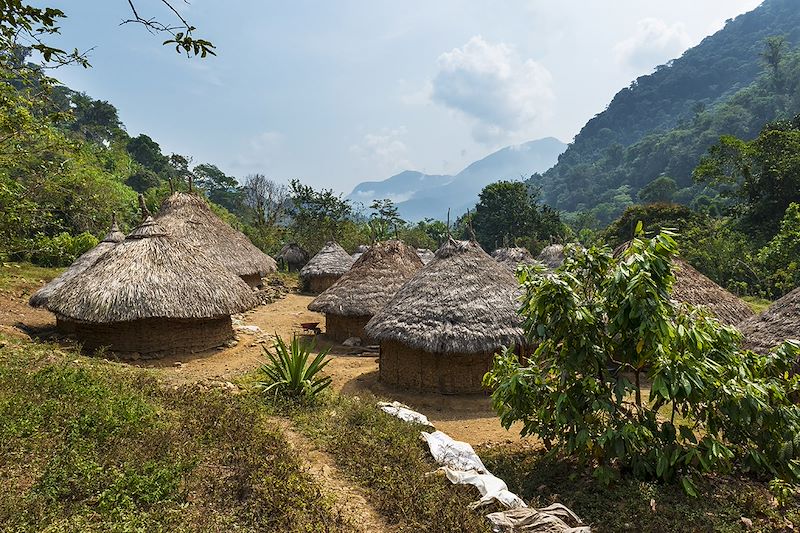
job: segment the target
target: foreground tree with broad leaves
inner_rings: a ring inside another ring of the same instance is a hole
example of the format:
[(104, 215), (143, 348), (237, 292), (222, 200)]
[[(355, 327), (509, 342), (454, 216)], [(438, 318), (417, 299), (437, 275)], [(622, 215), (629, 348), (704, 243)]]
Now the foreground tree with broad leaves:
[(707, 472), (727, 473), (736, 469), (774, 478), (776, 484), (800, 481), (800, 408), (795, 402), (800, 385), (800, 378), (791, 371), (800, 353), (800, 345), (787, 342), (765, 357), (739, 348), (739, 331), (722, 325), (701, 309), (671, 301), (670, 292), (674, 279), (671, 266), (678, 247), (668, 230), (650, 239), (643, 239), (640, 223), (633, 241), (617, 260), (608, 249), (569, 250), (564, 265), (549, 275), (533, 267), (518, 273), (524, 292), (521, 308), (525, 329), (535, 349), (523, 366), (511, 348), (497, 358), (484, 383), (492, 389), (492, 402), (505, 428), (522, 421), (522, 435), (537, 435), (552, 453), (564, 453), (594, 466), (595, 477), (607, 482), (622, 474), (644, 479), (679, 480), (687, 494), (696, 494), (693, 477)]

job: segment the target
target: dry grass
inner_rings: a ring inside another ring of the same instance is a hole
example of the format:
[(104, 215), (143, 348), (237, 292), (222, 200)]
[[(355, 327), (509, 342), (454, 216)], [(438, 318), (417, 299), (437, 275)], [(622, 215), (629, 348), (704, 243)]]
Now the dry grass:
[(739, 328), (744, 336), (744, 347), (764, 354), (787, 339), (800, 339), (800, 289), (799, 287), (776, 301), (765, 311), (757, 316), (752, 317), (740, 324)]

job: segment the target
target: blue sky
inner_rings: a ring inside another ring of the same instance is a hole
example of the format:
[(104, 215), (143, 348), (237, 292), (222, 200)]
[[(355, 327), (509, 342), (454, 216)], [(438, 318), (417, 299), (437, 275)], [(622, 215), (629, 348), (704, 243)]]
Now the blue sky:
[[(501, 147), (550, 135), (569, 142), (587, 120), (603, 109), (617, 90), (721, 28), (725, 20), (755, 8), (760, 0), (405, 0), (278, 1), (210, 0), (173, 1), (202, 36), (216, 43), (219, 56), (204, 60), (184, 58), (136, 25), (118, 25), (130, 15), (127, 0), (47, 1), (67, 12), (58, 45), (90, 51), (91, 69), (61, 68), (54, 74), (69, 86), (115, 104), (130, 134), (148, 133), (165, 151), (192, 156), (195, 164), (210, 162), (239, 178), (258, 171), (282, 182), (296, 177), (309, 184), (348, 193), (359, 181), (383, 179), (403, 169), (449, 174)], [(158, 0), (137, 0), (140, 15), (170, 19)]]

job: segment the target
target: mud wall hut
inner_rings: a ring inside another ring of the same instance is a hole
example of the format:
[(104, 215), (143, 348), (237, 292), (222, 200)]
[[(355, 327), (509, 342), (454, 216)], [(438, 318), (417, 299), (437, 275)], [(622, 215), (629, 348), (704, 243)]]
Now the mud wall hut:
[(519, 264), (527, 265), (533, 264), (536, 261), (528, 250), (523, 247), (507, 247), (495, 250), (491, 255), (495, 260), (509, 269), (512, 273), (516, 271)]
[(255, 306), (253, 292), (244, 281), (198, 248), (170, 235), (149, 216), (141, 225), (87, 269), (66, 281), (52, 293), (46, 305), (49, 310), (73, 323), (77, 340), (90, 350), (105, 347), (122, 355), (147, 358), (207, 350), (220, 345), (234, 337), (230, 316)]
[(300, 270), (300, 276), (303, 289), (308, 292), (315, 294), (321, 293), (332, 285), (346, 272), (350, 269), (354, 262), (353, 258), (336, 242), (330, 241)]
[(359, 337), (365, 344), (373, 341), (364, 333), (364, 327), (371, 317), (385, 306), (401, 286), (417, 272), (423, 265), (415, 250), (401, 242), (394, 240), (375, 244), (364, 253), (344, 275), (308, 305), (308, 310), (324, 313), (326, 318), (326, 334), (334, 340), (340, 342), (352, 337)]
[(791, 339), (800, 340), (800, 286), (774, 302), (761, 314), (748, 318), (738, 326), (744, 337), (743, 347), (754, 351), (758, 353), (765, 354), (783, 342)]
[(390, 302), (367, 323), (365, 330), (368, 336), (380, 342), (379, 379), (384, 383), (413, 390), (451, 394), (480, 392), (482, 377), (489, 368), (494, 354), (503, 346), (524, 346), (525, 340), (517, 312), (519, 290), (517, 282), (508, 270), (489, 256), (474, 242), (449, 240), (436, 253), (436, 257), (400, 288)]
[(247, 237), (217, 216), (203, 198), (193, 193), (175, 192), (165, 199), (155, 219), (168, 234), (191, 245), (201, 249), (212, 259), (239, 276), (252, 287), (260, 286), (263, 277), (277, 270), (276, 261), (253, 245)]

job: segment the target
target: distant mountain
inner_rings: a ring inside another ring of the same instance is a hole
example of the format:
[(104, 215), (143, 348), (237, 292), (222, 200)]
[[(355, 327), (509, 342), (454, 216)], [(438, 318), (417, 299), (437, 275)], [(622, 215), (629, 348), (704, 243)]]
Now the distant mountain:
[(534, 173), (541, 172), (553, 166), (567, 145), (552, 136), (501, 149), (470, 165), (454, 176), (428, 175), (413, 171), (406, 171), (379, 182), (365, 182), (357, 185), (347, 198), (368, 205), (375, 199), (390, 198), (396, 202), (401, 216), (408, 221), (417, 221), (426, 218), (445, 219), (449, 207), (452, 220), (474, 206), (483, 187), (498, 180), (524, 180)]
[[(554, 167), (529, 182), (542, 187), (544, 201), (564, 211), (596, 210), (601, 223), (618, 214), (626, 205), (636, 201), (638, 191), (657, 177), (664, 175), (675, 179), (679, 188), (684, 188), (677, 197), (686, 204), (704, 191), (692, 187), (691, 172), (710, 145), (719, 140), (721, 134), (730, 134), (747, 138), (755, 136), (766, 121), (781, 118), (792, 111), (794, 88), (782, 80), (778, 84), (764, 79), (769, 72), (762, 57), (767, 37), (782, 36), (787, 40), (786, 53), (800, 42), (800, 0), (765, 0), (758, 8), (728, 21), (724, 28), (687, 51), (680, 57), (656, 68), (652, 74), (640, 77), (616, 94), (606, 109), (587, 122)], [(786, 74), (794, 68), (785, 64)]]

